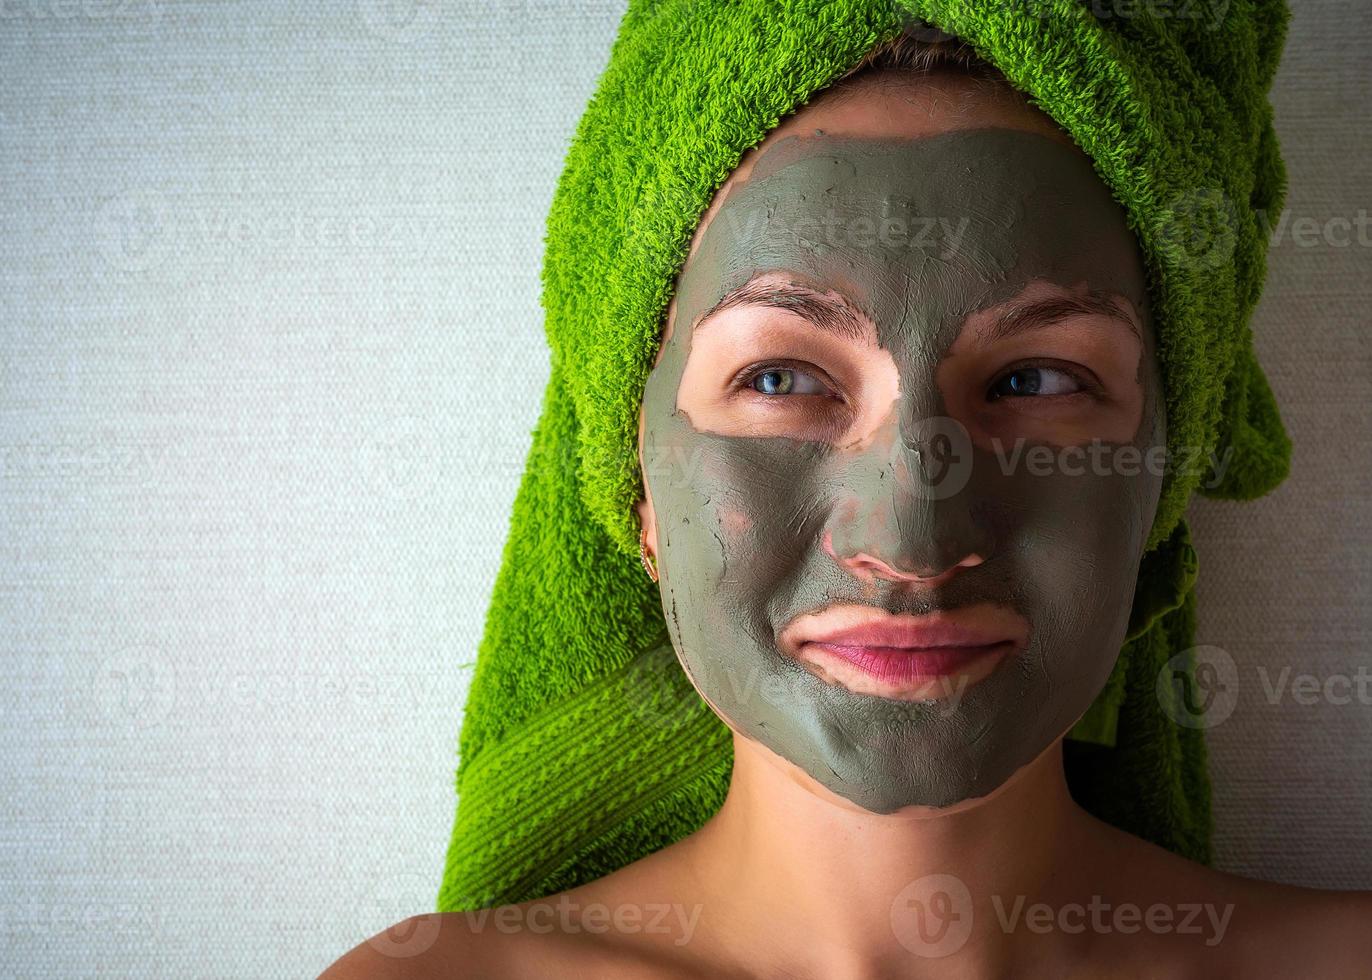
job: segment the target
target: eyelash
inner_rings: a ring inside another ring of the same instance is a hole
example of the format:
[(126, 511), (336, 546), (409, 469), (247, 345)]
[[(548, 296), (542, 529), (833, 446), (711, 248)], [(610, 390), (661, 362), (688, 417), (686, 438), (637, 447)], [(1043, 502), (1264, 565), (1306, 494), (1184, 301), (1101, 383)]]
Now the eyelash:
[[(783, 360), (744, 367), (729, 382), (729, 391), (741, 391), (768, 400), (826, 397), (812, 394), (788, 395), (766, 394), (752, 387), (757, 378), (772, 371), (792, 371), (810, 376), (832, 390), (836, 400), (844, 401), (841, 388), (823, 371), (805, 362)], [(1007, 396), (991, 396), (992, 391), (998, 383), (1016, 372), (1033, 369), (1047, 369), (1061, 372), (1076, 382), (1080, 390), (1064, 394), (1018, 396), (1033, 398), (1066, 398), (1083, 396), (1103, 400), (1105, 390), (1093, 373), (1082, 368), (1051, 360), (1040, 359), (1018, 363), (999, 373), (987, 388), (987, 401), (998, 401)]]
[(1078, 391), (1062, 394), (1034, 395), (1017, 397), (1040, 398), (1055, 398), (1088, 397), (1098, 400), (1104, 400), (1104, 388), (1094, 374), (1083, 368), (1054, 360), (1040, 359), (1016, 364), (996, 375), (986, 389), (987, 402), (998, 401), (1008, 396), (999, 395), (993, 396), (992, 392), (1000, 382), (1017, 372), (1034, 369), (1047, 369), (1060, 372), (1073, 380), (1080, 387)]
[(839, 401), (845, 401), (842, 390), (825, 372), (806, 362), (782, 360), (744, 367), (731, 379), (728, 386), (730, 391), (738, 391), (771, 401), (783, 399), (829, 397), (821, 395), (803, 393), (798, 395), (788, 394), (783, 395), (762, 393), (751, 386), (758, 377), (773, 371), (789, 371), (807, 375), (830, 389), (833, 393), (832, 398)]

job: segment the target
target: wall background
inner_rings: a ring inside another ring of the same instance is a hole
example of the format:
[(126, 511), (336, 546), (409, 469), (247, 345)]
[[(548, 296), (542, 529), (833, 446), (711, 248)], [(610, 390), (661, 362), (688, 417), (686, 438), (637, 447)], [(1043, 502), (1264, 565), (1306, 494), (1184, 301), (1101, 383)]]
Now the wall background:
[[(310, 977), (362, 938), (434, 901), (453, 812), (452, 774), (463, 698), (548, 365), (537, 295), (543, 222), (567, 143), (613, 40), (624, 0), (299, 4), (137, 0), (6, 0), (0, 7), (0, 659), (4, 669), (0, 783), (0, 962), (16, 976)], [(1320, 886), (1371, 888), (1372, 684), (1346, 686), (1369, 666), (1372, 249), (1368, 230), (1372, 21), (1356, 0), (1298, 5), (1274, 101), (1293, 188), (1254, 330), (1297, 448), (1294, 477), (1276, 495), (1250, 506), (1199, 502), (1192, 515), (1202, 561), (1200, 642), (1224, 649), (1238, 664), (1240, 685), (1232, 716), (1211, 730), (1220, 866), (1254, 876)], [(1302, 673), (1334, 698), (1291, 688)]]

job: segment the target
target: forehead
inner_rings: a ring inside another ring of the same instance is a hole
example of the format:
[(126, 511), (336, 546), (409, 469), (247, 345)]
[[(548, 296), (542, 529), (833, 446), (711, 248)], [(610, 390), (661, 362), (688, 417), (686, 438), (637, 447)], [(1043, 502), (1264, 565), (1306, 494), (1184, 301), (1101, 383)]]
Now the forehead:
[[(1081, 265), (1097, 265), (1096, 279), (1139, 304), (1143, 299), (1141, 261), (1121, 211), (1081, 150), (1051, 120), (1010, 88), (946, 74), (915, 79), (881, 76), (850, 86), (839, 98), (828, 92), (786, 119), (744, 158), (717, 192), (697, 228), (668, 311), (667, 340), (695, 294), (697, 317), (710, 303), (767, 268), (786, 269), (851, 287), (854, 276), (874, 289), (873, 276), (884, 266), (887, 290), (897, 285), (907, 296), (922, 268), (946, 280), (956, 273), (964, 297), (975, 281), (1036, 274), (1082, 281)], [(943, 262), (947, 249), (965, 248), (972, 268), (953, 269)], [(1005, 251), (1023, 251), (1029, 245), (1037, 255), (1014, 261)], [(988, 250), (1001, 254), (987, 263)]]
[(733, 186), (748, 179), (760, 158), (779, 142), (794, 135), (813, 135), (817, 132), (833, 137), (876, 138), (918, 138), (958, 129), (994, 127), (1013, 128), (1040, 133), (1075, 148), (1071, 139), (1048, 115), (1028, 104), (1023, 95), (1006, 84), (993, 84), (945, 70), (918, 77), (888, 71), (873, 73), (834, 89), (825, 90), (781, 121), (757, 146), (750, 148), (714, 195), (695, 232), (689, 253), (693, 254), (704, 232)]
[(758, 156), (747, 177), (729, 187), (678, 283), (678, 314), (689, 324), (724, 296), (763, 272), (783, 269), (821, 288), (831, 287), (854, 299), (882, 330), (941, 334), (971, 313), (1018, 295), (1030, 281), (1045, 280), (1066, 288), (1118, 294), (1143, 309), (1144, 277), (1138, 246), (1121, 210), (1085, 155), (1052, 137), (1019, 128), (949, 129), (929, 136), (885, 138), (795, 134), (778, 140)]

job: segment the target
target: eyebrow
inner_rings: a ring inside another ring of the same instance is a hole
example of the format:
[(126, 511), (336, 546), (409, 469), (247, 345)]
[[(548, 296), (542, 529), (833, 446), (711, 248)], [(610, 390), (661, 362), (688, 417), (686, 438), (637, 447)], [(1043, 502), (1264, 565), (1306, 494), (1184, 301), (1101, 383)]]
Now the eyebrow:
[[(760, 274), (729, 292), (696, 321), (699, 329), (718, 313), (742, 306), (763, 306), (796, 313), (821, 330), (854, 342), (861, 342), (867, 333), (862, 321), (850, 305), (841, 299), (836, 300), (796, 283), (767, 283)], [(1029, 330), (1038, 329), (1075, 316), (1105, 317), (1118, 321), (1139, 338), (1139, 328), (1103, 291), (1093, 290), (1079, 295), (1051, 297), (1013, 306), (994, 319), (986, 331), (986, 341), (995, 342)]]
[(1015, 306), (995, 318), (986, 330), (985, 339), (992, 343), (1025, 331), (1044, 327), (1056, 322), (1076, 316), (1093, 316), (1110, 318), (1120, 322), (1141, 340), (1138, 326), (1103, 292), (1092, 291), (1079, 295), (1051, 297)]
[(729, 292), (697, 321), (697, 329), (701, 328), (716, 314), (729, 309), (747, 305), (769, 307), (795, 313), (809, 321), (819, 329), (850, 341), (859, 342), (866, 336), (866, 330), (860, 317), (850, 305), (842, 300), (837, 300), (795, 283), (763, 283), (758, 276)]

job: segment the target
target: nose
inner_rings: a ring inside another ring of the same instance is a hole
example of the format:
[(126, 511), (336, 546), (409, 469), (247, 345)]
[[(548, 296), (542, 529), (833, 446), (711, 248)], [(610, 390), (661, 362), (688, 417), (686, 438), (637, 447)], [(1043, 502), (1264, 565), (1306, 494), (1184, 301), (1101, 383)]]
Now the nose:
[(945, 583), (964, 570), (984, 563), (994, 553), (994, 534), (977, 507), (975, 484), (970, 482), (948, 495), (932, 494), (910, 468), (919, 465), (918, 452), (903, 444), (881, 465), (850, 471), (850, 486), (858, 487), (836, 503), (823, 534), (823, 548), (838, 563), (858, 578), (872, 578), (935, 587)]
[(974, 567), (984, 562), (986, 558), (976, 553), (969, 553), (956, 560), (936, 560), (919, 564), (910, 561), (908, 568), (902, 565), (898, 558), (888, 559), (862, 551), (849, 555), (839, 555), (829, 537), (827, 549), (840, 563), (857, 577), (872, 577), (890, 581), (915, 583), (930, 587), (936, 587), (944, 584), (958, 574), (960, 569)]

